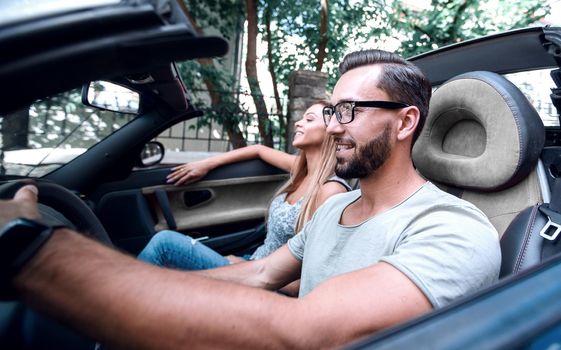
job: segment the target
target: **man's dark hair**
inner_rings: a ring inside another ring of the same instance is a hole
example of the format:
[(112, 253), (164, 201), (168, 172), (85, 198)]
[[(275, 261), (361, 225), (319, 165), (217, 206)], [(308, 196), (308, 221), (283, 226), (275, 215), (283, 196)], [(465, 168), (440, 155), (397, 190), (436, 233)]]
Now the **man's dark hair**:
[(411, 62), (407, 61), (397, 54), (381, 50), (371, 49), (372, 50), (357, 51), (346, 55), (339, 66), (339, 70), (341, 74), (358, 67), (375, 64), (382, 64), (382, 74), (378, 82), (377, 87), (387, 93), (390, 98), (395, 101), (403, 102), (416, 107), (420, 110), (420, 117), (418, 125), (413, 136), (413, 144), (419, 136), (428, 114), (429, 103), (432, 92), (430, 83), (421, 70)]

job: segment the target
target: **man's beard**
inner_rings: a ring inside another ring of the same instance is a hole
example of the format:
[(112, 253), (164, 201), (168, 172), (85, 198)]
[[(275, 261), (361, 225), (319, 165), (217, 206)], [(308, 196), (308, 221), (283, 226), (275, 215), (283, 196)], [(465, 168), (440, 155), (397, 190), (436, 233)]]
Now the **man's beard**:
[(365, 178), (372, 174), (383, 165), (389, 156), (391, 151), (390, 143), (391, 129), (390, 125), (386, 124), (381, 135), (372, 140), (365, 145), (357, 149), (355, 147), (355, 152), (350, 160), (345, 163), (338, 158), (337, 161), (335, 172), (337, 176), (347, 179), (356, 178)]

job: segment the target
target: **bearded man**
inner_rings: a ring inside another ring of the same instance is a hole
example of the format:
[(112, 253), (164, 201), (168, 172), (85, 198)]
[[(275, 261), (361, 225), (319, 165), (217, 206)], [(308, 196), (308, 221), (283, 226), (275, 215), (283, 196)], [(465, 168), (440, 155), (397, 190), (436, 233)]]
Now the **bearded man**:
[[(278, 348), (303, 349), (332, 348), (447, 304), (456, 298), (489, 285), (498, 279), (500, 258), (498, 234), (481, 211), (472, 205), (440, 190), (417, 173), (411, 159), (411, 149), (427, 115), (431, 86), (418, 68), (394, 54), (374, 49), (348, 54), (340, 66), (341, 76), (334, 89), (331, 104), (323, 109), (327, 131), (337, 139), (337, 176), (359, 179), (361, 189), (331, 197), (315, 214), (312, 220), (282, 248), (265, 258), (201, 272), (181, 272), (147, 265), (66, 229), (55, 228), (50, 238), (13, 278), (10, 285), (30, 304), (112, 347), (123, 348)], [(15, 215), (33, 217), (36, 207), (36, 189), (28, 186), (17, 193), (14, 201), (0, 201), (0, 224), (4, 225)], [(262, 289), (276, 290), (299, 278), (301, 282), (299, 298), (291, 298)]]

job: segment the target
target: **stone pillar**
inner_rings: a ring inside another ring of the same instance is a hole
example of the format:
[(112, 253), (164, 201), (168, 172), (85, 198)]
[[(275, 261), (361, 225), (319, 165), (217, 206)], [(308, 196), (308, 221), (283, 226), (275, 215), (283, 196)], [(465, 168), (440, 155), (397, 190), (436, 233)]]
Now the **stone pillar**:
[(314, 71), (301, 70), (292, 72), (289, 77), (288, 108), (288, 116), (287, 135), (288, 151), (293, 154), (295, 150), (292, 146), (292, 141), (294, 134), (294, 122), (302, 118), (303, 114), (310, 105), (319, 100), (323, 100), (327, 98), (326, 89), (327, 77), (327, 73)]

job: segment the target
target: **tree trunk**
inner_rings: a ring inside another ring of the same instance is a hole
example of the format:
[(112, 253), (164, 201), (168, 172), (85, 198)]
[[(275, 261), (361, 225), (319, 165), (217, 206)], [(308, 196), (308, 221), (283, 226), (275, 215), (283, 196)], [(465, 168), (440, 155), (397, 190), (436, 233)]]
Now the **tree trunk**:
[[(247, 146), (247, 142), (243, 134), (238, 125), (226, 118), (221, 122), (228, 135), (231, 144), (234, 149), (241, 148)], [(219, 105), (221, 101), (221, 97), (211, 80), (205, 77), (203, 80), (211, 99), (211, 106), (215, 106)], [(180, 1), (179, 3), (195, 29), (199, 35), (204, 35), (203, 30), (198, 25), (194, 18), (190, 14), (183, 1)], [(213, 59), (209, 58), (201, 58), (197, 61), (202, 65), (213, 65)]]
[[(226, 130), (231, 144), (234, 149), (245, 147), (248, 145), (245, 139), (243, 134), (236, 123), (233, 123), (230, 119), (226, 118), (222, 122), (222, 124)], [(211, 100), (211, 106), (218, 106), (221, 101), (221, 96), (217, 91), (212, 81), (205, 77), (204, 82), (206, 87), (209, 93)], [(212, 64), (212, 59), (207, 58), (203, 58), (198, 61), (203, 65)]]
[(2, 150), (4, 151), (22, 149), (26, 149), (28, 146), (29, 114), (29, 108), (23, 108), (5, 116), (2, 120)]
[(247, 55), (245, 64), (247, 79), (256, 108), (258, 120), (258, 128), (262, 139), (262, 143), (270, 147), (273, 147), (273, 141), (271, 124), (269, 119), (265, 102), (261, 90), (257, 73), (256, 60), (256, 44), (258, 28), (257, 19), (257, 5), (256, 0), (246, 0), (246, 11), (248, 26), (248, 31), (247, 35), (248, 39), (247, 46)]
[[(233, 123), (229, 118), (224, 118), (222, 124), (226, 130), (231, 144), (234, 149), (235, 149), (247, 146), (247, 143), (245, 139), (243, 134), (236, 123)], [(222, 98), (218, 92), (213, 82), (209, 79), (205, 77), (204, 82), (206, 87), (209, 93), (211, 100), (211, 106), (218, 106), (221, 102)], [(198, 60), (201, 65), (213, 65), (212, 59), (208, 58), (200, 58)]]
[(229, 120), (225, 120), (223, 124), (224, 125), (228, 135), (231, 144), (234, 149), (242, 148), (247, 146), (247, 142), (245, 139), (243, 134), (239, 128), (238, 125), (236, 125)]
[(320, 27), (320, 39), (318, 47), (317, 62), (316, 71), (321, 71), (323, 67), (324, 62), (326, 55), (327, 40), (328, 12), (328, 0), (321, 0)]
[[(270, 9), (268, 4), (265, 13), (266, 34), (266, 38), (268, 50), (267, 50), (269, 65), (269, 72), (271, 76), (272, 80), (274, 96), (279, 120), (279, 126), (281, 131), (281, 135), (286, 132), (286, 116), (283, 115), (283, 111), (280, 96), (278, 89), (277, 78), (274, 68), (272, 49), (272, 43), (270, 23)], [(285, 150), (287, 150), (287, 145), (285, 145)], [(285, 134), (285, 140), (287, 139)]]

